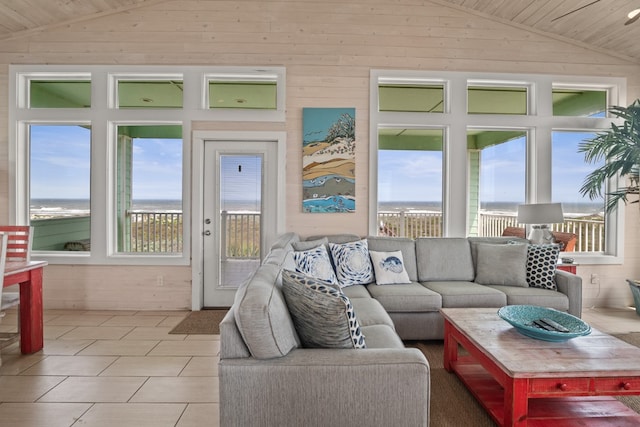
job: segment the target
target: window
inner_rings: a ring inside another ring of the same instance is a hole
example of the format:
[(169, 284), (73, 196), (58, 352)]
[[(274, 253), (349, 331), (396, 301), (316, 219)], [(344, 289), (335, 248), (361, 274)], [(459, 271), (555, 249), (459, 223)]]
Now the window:
[(158, 126), (118, 126), (117, 131), (117, 213), (116, 217), (118, 234), (117, 247), (120, 253), (182, 253), (182, 150), (182, 126), (160, 125)]
[[(440, 217), (442, 235), (454, 237), (474, 235), (497, 236), (507, 227), (517, 226), (516, 213), (518, 204), (562, 202), (566, 213), (566, 223), (553, 226), (558, 231), (575, 232), (578, 236), (577, 252), (571, 255), (580, 262), (602, 264), (621, 260), (623, 232), (615, 215), (602, 216), (603, 201), (584, 201), (579, 195), (582, 179), (595, 166), (585, 165), (582, 155), (577, 152), (577, 144), (599, 130), (608, 128), (611, 120), (606, 118), (606, 105), (626, 105), (622, 90), (626, 84), (624, 79), (587, 77), (571, 78), (539, 75), (373, 70), (371, 76), (370, 122), (372, 138), (369, 232), (402, 236), (437, 235), (400, 227), (390, 228), (389, 211), (405, 212), (397, 215), (407, 224), (407, 212), (430, 201)], [(436, 149), (427, 142), (436, 128), (440, 134)], [(442, 104), (438, 109), (424, 107), (424, 98)], [(413, 182), (405, 176), (403, 182), (394, 178), (413, 173)]]
[(74, 76), (67, 79), (47, 80), (29, 79), (28, 102), (29, 108), (90, 108), (91, 104), (91, 82), (87, 80), (76, 80)]
[[(74, 66), (12, 65), (10, 69), (10, 95), (16, 102), (9, 106), (10, 149), (10, 222), (34, 225), (33, 256), (45, 259), (51, 264), (189, 265), (190, 260), (190, 195), (189, 180), (191, 163), (189, 142), (192, 122), (222, 121), (235, 122), (283, 122), (285, 115), (285, 69), (278, 67), (173, 67), (151, 66)], [(215, 105), (208, 105), (210, 95)]]
[(506, 226), (516, 226), (515, 218), (517, 214), (517, 205), (525, 203), (526, 187), (526, 133), (517, 131), (469, 130), (467, 134), (467, 138), (469, 161), (469, 201), (468, 210), (469, 224), (468, 235), (500, 235)]
[(552, 227), (558, 231), (573, 233), (579, 236), (577, 251), (594, 252), (604, 252), (606, 248), (605, 239), (604, 199), (594, 200), (582, 196), (579, 191), (588, 173), (595, 168), (602, 166), (602, 164), (588, 164), (584, 162), (584, 156), (577, 151), (579, 144), (586, 139), (593, 138), (595, 133), (587, 132), (555, 131), (552, 135), (552, 201), (562, 203), (565, 220), (564, 224), (556, 224)]
[(91, 141), (91, 130), (89, 126), (73, 125), (31, 125), (28, 132), (30, 137), (29, 152), (31, 177), (30, 181), (29, 220), (34, 229), (32, 249), (50, 251), (78, 250), (85, 251), (89, 247), (91, 215), (90, 203)]
[(380, 234), (394, 236), (427, 236), (434, 237), (442, 235), (442, 149), (443, 133), (442, 129), (418, 129), (387, 128), (379, 130), (378, 145), (378, 210), (380, 219), (379, 228)]

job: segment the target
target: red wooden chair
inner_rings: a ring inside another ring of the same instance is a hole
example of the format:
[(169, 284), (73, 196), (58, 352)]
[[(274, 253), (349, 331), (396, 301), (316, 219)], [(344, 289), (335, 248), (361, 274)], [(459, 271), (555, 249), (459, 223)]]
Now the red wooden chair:
[[(28, 226), (16, 226), (0, 225), (0, 231), (5, 237), (7, 241), (6, 245), (5, 258), (6, 262), (17, 261), (30, 261), (32, 237), (32, 227)], [(20, 334), (19, 317), (19, 310), (20, 296), (19, 291), (11, 291), (7, 292), (1, 292), (0, 316), (5, 316), (7, 309), (18, 306), (17, 327), (17, 331), (13, 332), (4, 332), (0, 333), (0, 348), (6, 347), (19, 339)], [(4, 263), (0, 271), (4, 272)]]

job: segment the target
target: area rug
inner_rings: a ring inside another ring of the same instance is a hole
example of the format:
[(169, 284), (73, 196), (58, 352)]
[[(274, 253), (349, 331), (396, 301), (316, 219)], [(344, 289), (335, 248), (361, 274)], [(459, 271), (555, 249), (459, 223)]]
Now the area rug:
[[(466, 388), (456, 375), (445, 371), (443, 364), (443, 356), (444, 346), (442, 341), (412, 341), (404, 343), (408, 347), (418, 348), (425, 356), (429, 362), (431, 370), (431, 402), (430, 413), (431, 425), (435, 427), (457, 427), (461, 426), (492, 427), (497, 426), (488, 414)], [(617, 396), (619, 400), (633, 410), (640, 413), (640, 396)], [(640, 346), (640, 333), (614, 335), (617, 337), (636, 346)]]
[(193, 311), (169, 332), (171, 334), (219, 334), (219, 325), (222, 320), (228, 311), (228, 309), (204, 309), (199, 311)]

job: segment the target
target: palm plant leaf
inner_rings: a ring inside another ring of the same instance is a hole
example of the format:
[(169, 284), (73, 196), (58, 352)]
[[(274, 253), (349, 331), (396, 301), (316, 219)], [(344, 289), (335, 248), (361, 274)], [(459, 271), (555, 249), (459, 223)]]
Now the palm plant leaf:
[[(614, 106), (609, 110), (613, 116), (624, 120), (620, 126), (612, 122), (610, 129), (580, 143), (577, 151), (585, 153), (585, 163), (597, 163), (604, 160), (606, 162), (586, 176), (580, 191), (583, 196), (588, 196), (591, 200), (606, 196), (605, 210), (609, 212), (615, 209), (620, 201), (629, 202), (628, 195), (638, 195), (638, 166), (640, 162), (640, 100), (636, 100), (628, 107)], [(605, 189), (608, 179), (618, 175), (630, 181), (630, 185), (607, 193)]]

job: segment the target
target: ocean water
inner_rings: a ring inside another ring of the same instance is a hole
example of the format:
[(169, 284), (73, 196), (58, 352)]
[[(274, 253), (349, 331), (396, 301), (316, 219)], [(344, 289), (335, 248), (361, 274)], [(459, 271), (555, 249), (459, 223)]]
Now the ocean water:
[[(30, 210), (31, 218), (43, 218), (77, 216), (87, 216), (90, 212), (90, 203), (88, 199), (32, 199), (30, 205)], [(132, 211), (176, 213), (181, 213), (183, 209), (181, 200), (144, 199), (146, 200), (133, 200), (132, 205)], [(224, 202), (223, 210), (238, 212), (255, 212), (260, 210), (259, 202), (253, 201), (227, 201)]]
[[(406, 201), (396, 201), (392, 202), (379, 202), (380, 211), (417, 211), (442, 212), (442, 205), (440, 202)], [(604, 205), (596, 203), (568, 203), (562, 202), (564, 216), (580, 216), (602, 214)], [(485, 212), (506, 213), (511, 213), (515, 214), (517, 211), (517, 206), (523, 202), (485, 202), (481, 204), (481, 210)]]

